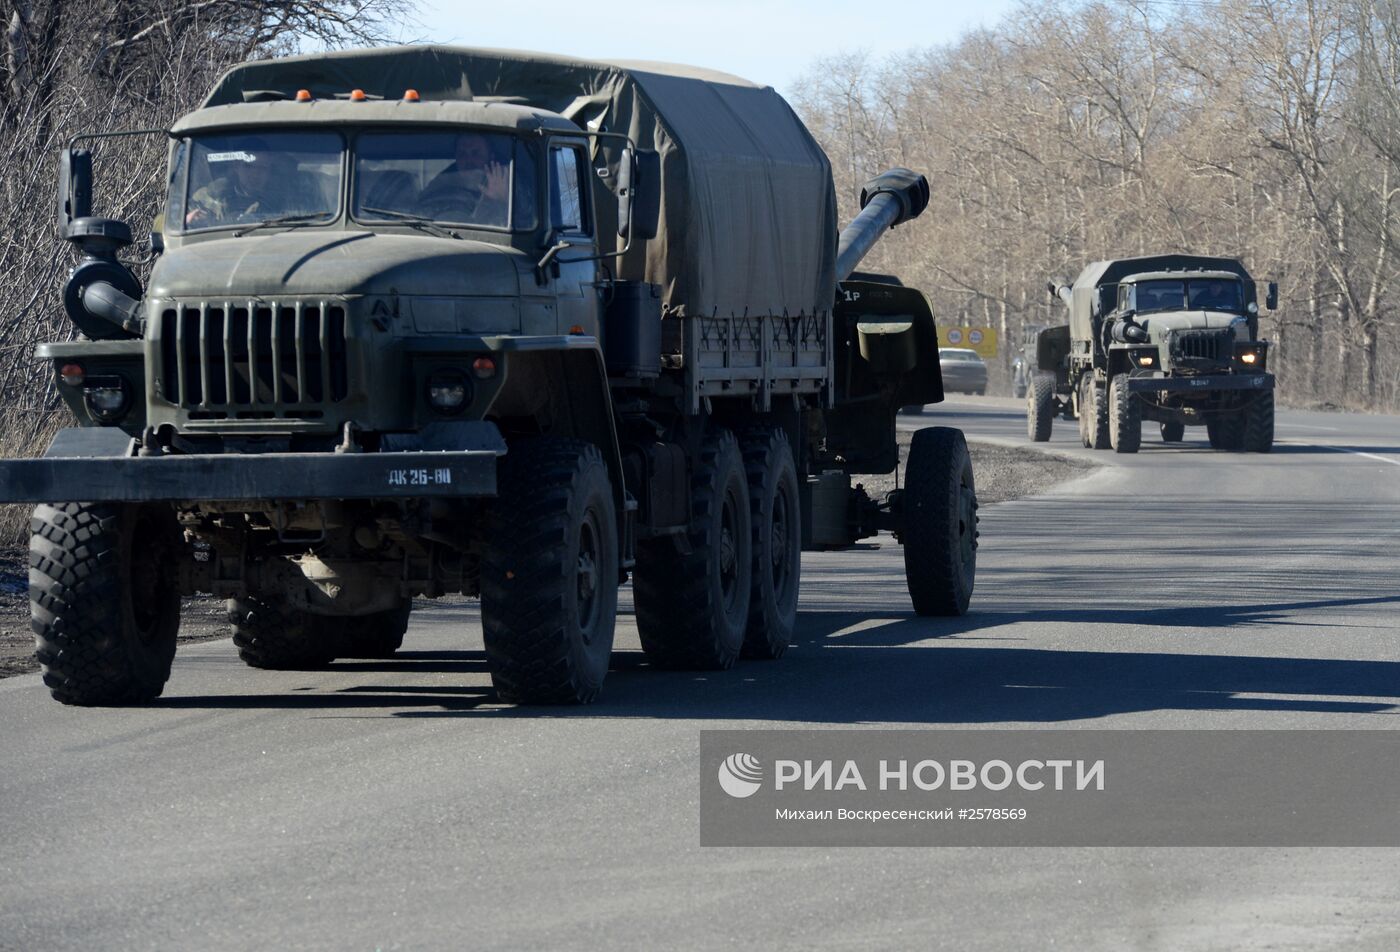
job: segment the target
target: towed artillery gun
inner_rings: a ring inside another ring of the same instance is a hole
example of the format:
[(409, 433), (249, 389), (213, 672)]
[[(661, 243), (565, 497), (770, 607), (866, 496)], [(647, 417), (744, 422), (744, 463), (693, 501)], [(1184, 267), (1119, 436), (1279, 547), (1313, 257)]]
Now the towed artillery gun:
[[(1181, 442), (1187, 425), (1205, 425), (1212, 448), (1266, 452), (1272, 447), (1274, 430), (1274, 376), (1267, 371), (1269, 341), (1259, 338), (1257, 284), (1238, 260), (1188, 255), (1161, 255), (1090, 263), (1072, 285), (1051, 281), (1048, 290), (1066, 304), (1070, 322), (1040, 330), (1035, 341), (1035, 371), (1027, 397), (1027, 429), (1032, 441), (1048, 441), (1055, 416), (1077, 420), (1083, 446), (1132, 454), (1140, 447), (1142, 420), (1158, 422), (1163, 442)], [(1277, 307), (1277, 284), (1269, 283), (1264, 305), (1271, 310)]]
[(794, 632), (802, 549), (841, 549), (885, 529), (903, 543), (908, 590), (919, 614), (963, 614), (975, 578), (976, 496), (968, 450), (959, 430), (933, 427), (915, 433), (901, 489), (875, 500), (851, 476), (897, 468), (896, 407), (942, 400), (936, 334), (927, 298), (895, 281), (850, 279), (857, 264), (884, 232), (925, 210), (928, 181), (903, 169), (867, 183), (858, 216), (840, 232), (828, 159), (774, 90), (699, 69), (436, 47), (408, 47), (246, 63), (226, 73), (201, 107), (168, 129), (170, 197), (151, 246), (161, 251), (144, 289), (117, 256), (132, 240), (127, 224), (92, 216), (92, 152), (71, 146), (61, 161), (59, 231), (82, 252), (63, 299), (83, 338), (39, 347), (77, 424), (59, 433), (43, 458), (0, 461), (0, 501), (34, 502), (30, 598), (44, 679), (57, 700), (74, 704), (137, 703), (159, 696), (171, 670), (183, 592), (224, 595), (239, 656), (253, 668), (314, 668), (339, 657), (389, 657), (400, 647), (415, 596), (479, 595), (488, 669), (503, 700), (531, 703), (586, 702), (597, 695), (609, 665), (619, 586), (632, 580), (641, 645), (655, 667), (726, 669), (739, 657), (778, 658)]

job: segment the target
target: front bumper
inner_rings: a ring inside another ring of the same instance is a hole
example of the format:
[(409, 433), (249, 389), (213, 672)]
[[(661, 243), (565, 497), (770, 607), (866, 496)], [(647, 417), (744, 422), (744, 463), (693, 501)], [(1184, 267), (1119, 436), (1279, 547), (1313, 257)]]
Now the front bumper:
[(1159, 374), (1146, 374), (1129, 377), (1128, 392), (1140, 393), (1144, 392), (1169, 393), (1224, 391), (1274, 390), (1274, 376), (1269, 373), (1238, 373), (1191, 376), (1167, 376)]
[(482, 497), (495, 496), (497, 459), (506, 454), (506, 444), (492, 423), (480, 423), (458, 432), (451, 449), (392, 449), (383, 452), (174, 455), (143, 457), (134, 454), (135, 442), (117, 429), (74, 428), (61, 431), (42, 458), (0, 460), (0, 503), (118, 502), (210, 502), (427, 497)]

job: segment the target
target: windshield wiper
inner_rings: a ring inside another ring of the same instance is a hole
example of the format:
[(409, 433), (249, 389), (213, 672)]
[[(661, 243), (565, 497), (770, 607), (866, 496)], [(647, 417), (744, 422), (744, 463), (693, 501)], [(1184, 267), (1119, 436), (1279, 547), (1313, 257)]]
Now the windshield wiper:
[(366, 206), (361, 206), (360, 211), (383, 216), (420, 227), (424, 230), (442, 237), (449, 237), (460, 240), (460, 235), (426, 217), (393, 210)]
[(315, 220), (327, 218), (327, 214), (323, 212), (314, 213), (289, 215), (263, 220), (248, 227), (233, 231), (233, 237), (239, 237), (260, 229), (268, 227), (285, 226), (289, 227), (309, 224)]

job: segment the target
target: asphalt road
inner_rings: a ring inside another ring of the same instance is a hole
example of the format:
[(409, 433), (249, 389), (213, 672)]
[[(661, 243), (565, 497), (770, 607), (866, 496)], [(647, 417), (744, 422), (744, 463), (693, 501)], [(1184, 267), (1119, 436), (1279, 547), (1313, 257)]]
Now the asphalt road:
[[(1201, 440), (1168, 449), (1150, 435), (1138, 456), (1091, 455), (1108, 466), (1054, 493), (985, 508), (974, 611), (962, 620), (922, 620), (910, 615), (897, 546), (805, 556), (800, 641), (784, 659), (710, 675), (650, 672), (641, 662), (626, 592), (614, 668), (600, 703), (583, 709), (519, 711), (496, 704), (483, 663), (478, 614), (469, 606), (416, 613), (403, 657), (387, 663), (342, 663), (325, 672), (275, 674), (244, 669), (227, 641), (183, 649), (164, 699), (146, 710), (77, 710), (56, 705), (33, 675), (0, 682), (0, 948), (17, 949), (880, 947), (1142, 949), (1393, 949), (1400, 946), (1400, 851), (1272, 849), (703, 849), (698, 846), (697, 731), (709, 727), (1396, 728), (1400, 701), (1400, 418), (1285, 412), (1272, 455), (1215, 454)], [(966, 398), (902, 425), (955, 424), (983, 439), (1025, 440), (1019, 402)], [(1059, 424), (1049, 449), (1081, 455), (1072, 425)]]

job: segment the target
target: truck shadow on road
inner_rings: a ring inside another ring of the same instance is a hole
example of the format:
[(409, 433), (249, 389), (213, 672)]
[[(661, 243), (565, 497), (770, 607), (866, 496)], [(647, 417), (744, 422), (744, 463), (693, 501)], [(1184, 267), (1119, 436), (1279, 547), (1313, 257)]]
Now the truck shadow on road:
[(1066, 650), (1026, 647), (1016, 632), (1019, 622), (1156, 626), (1166, 628), (1225, 629), (1244, 624), (1278, 624), (1289, 611), (1396, 603), (1398, 596), (1162, 609), (1080, 608), (1018, 612), (983, 611), (960, 619), (926, 619), (909, 614), (803, 611), (796, 643), (780, 662), (745, 661), (728, 672), (653, 671), (639, 650), (618, 650), (600, 701), (585, 707), (503, 707), (489, 683), (481, 651), (409, 651), (385, 661), (337, 663), (330, 670), (337, 673), (415, 675), (428, 673), (463, 676), (460, 685), (387, 683), (374, 679), (338, 689), (303, 688), (296, 693), (170, 698), (156, 704), (181, 708), (269, 708), (399, 717), (647, 718), (848, 724), (875, 723), (957, 724), (1070, 721), (1132, 712), (1187, 711), (1376, 714), (1400, 712), (1400, 662), (1272, 657), (1171, 652)]

